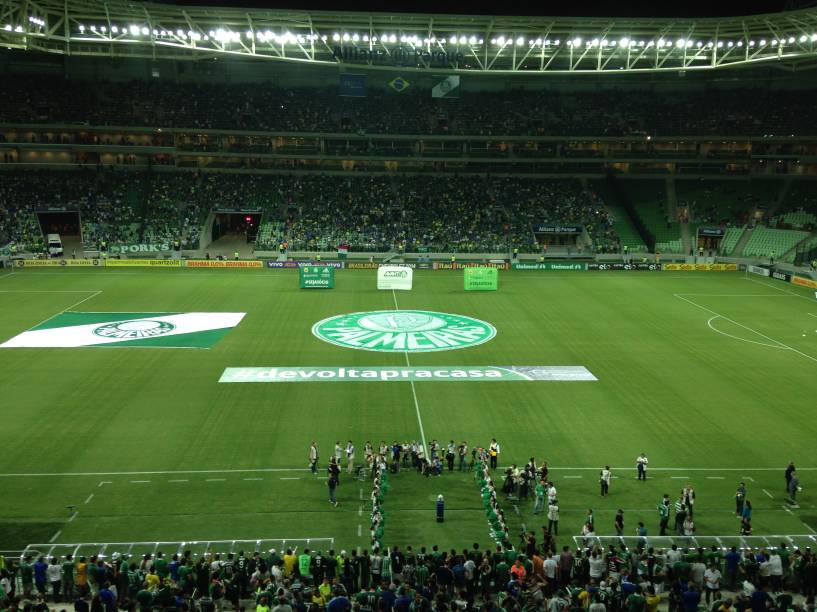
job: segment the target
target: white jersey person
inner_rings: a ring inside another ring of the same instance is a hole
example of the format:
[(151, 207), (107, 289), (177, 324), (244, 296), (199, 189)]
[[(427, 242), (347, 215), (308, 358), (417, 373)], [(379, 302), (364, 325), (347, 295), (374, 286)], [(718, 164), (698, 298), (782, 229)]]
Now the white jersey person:
[(610, 466), (606, 464), (600, 473), (600, 482), (601, 496), (606, 496), (609, 492), (609, 487), (612, 476)]
[(490, 469), (496, 469), (498, 462), (498, 457), (500, 453), (500, 445), (494, 437), (489, 445), (489, 453)]
[(637, 478), (639, 480), (646, 481), (647, 476), (646, 475), (648, 462), (648, 458), (646, 456), (643, 452), (636, 458)]
[(347, 471), (350, 475), (352, 473), (354, 466), (355, 452), (355, 448), (353, 443), (350, 439), (347, 443), (345, 451), (347, 462)]
[(317, 465), (319, 456), (318, 452), (318, 448), (317, 441), (313, 440), (310, 447), (309, 454), (309, 463), (312, 474), (316, 474), (317, 470)]
[(343, 448), (339, 441), (336, 441), (334, 449), (334, 455), (336, 462), (340, 467), (343, 455)]

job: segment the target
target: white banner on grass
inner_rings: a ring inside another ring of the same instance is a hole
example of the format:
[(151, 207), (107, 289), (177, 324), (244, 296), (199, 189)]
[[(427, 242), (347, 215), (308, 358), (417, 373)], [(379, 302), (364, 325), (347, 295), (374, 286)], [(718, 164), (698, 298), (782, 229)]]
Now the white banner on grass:
[(405, 266), (389, 265), (378, 267), (377, 274), (377, 288), (383, 290), (411, 290), (413, 279), (413, 269)]

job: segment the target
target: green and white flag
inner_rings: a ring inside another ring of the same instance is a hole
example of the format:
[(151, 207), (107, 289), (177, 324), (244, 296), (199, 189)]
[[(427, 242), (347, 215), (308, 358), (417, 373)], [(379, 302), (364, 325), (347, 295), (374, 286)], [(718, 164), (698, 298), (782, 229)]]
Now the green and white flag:
[(85, 347), (151, 347), (174, 348), (209, 348), (219, 341), (230, 329), (238, 325), (246, 313), (202, 312), (166, 313), (64, 312), (0, 344), (0, 348), (62, 348)]
[(432, 91), (432, 98), (455, 97), (453, 98), (459, 97), (460, 75), (452, 75), (444, 77), (433, 86)]

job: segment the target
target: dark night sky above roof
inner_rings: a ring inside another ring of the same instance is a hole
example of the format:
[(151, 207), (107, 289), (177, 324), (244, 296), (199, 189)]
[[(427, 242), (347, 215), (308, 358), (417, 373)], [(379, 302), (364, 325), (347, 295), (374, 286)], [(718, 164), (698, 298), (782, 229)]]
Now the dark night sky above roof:
[(276, 9), (382, 12), (392, 12), (506, 15), (528, 15), (578, 17), (674, 17), (683, 18), (706, 17), (730, 17), (751, 14), (770, 13), (816, 5), (815, 0), (745, 0), (741, 2), (693, 0), (664, 0), (616, 2), (597, 0), (584, 0), (580, 2), (550, 2), (539, 0), (496, 0), (490, 3), (483, 1), (429, 0), (236, 0), (161, 0), (164, 4), (218, 6), (237, 8)]

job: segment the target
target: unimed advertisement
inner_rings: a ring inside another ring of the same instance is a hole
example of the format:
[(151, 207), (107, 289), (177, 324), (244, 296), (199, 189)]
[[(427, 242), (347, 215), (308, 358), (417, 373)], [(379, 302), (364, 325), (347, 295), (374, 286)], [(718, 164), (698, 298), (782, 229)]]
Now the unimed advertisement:
[(393, 265), (386, 265), (378, 268), (377, 273), (377, 288), (381, 290), (411, 290), (413, 281), (413, 270), (408, 267)]

